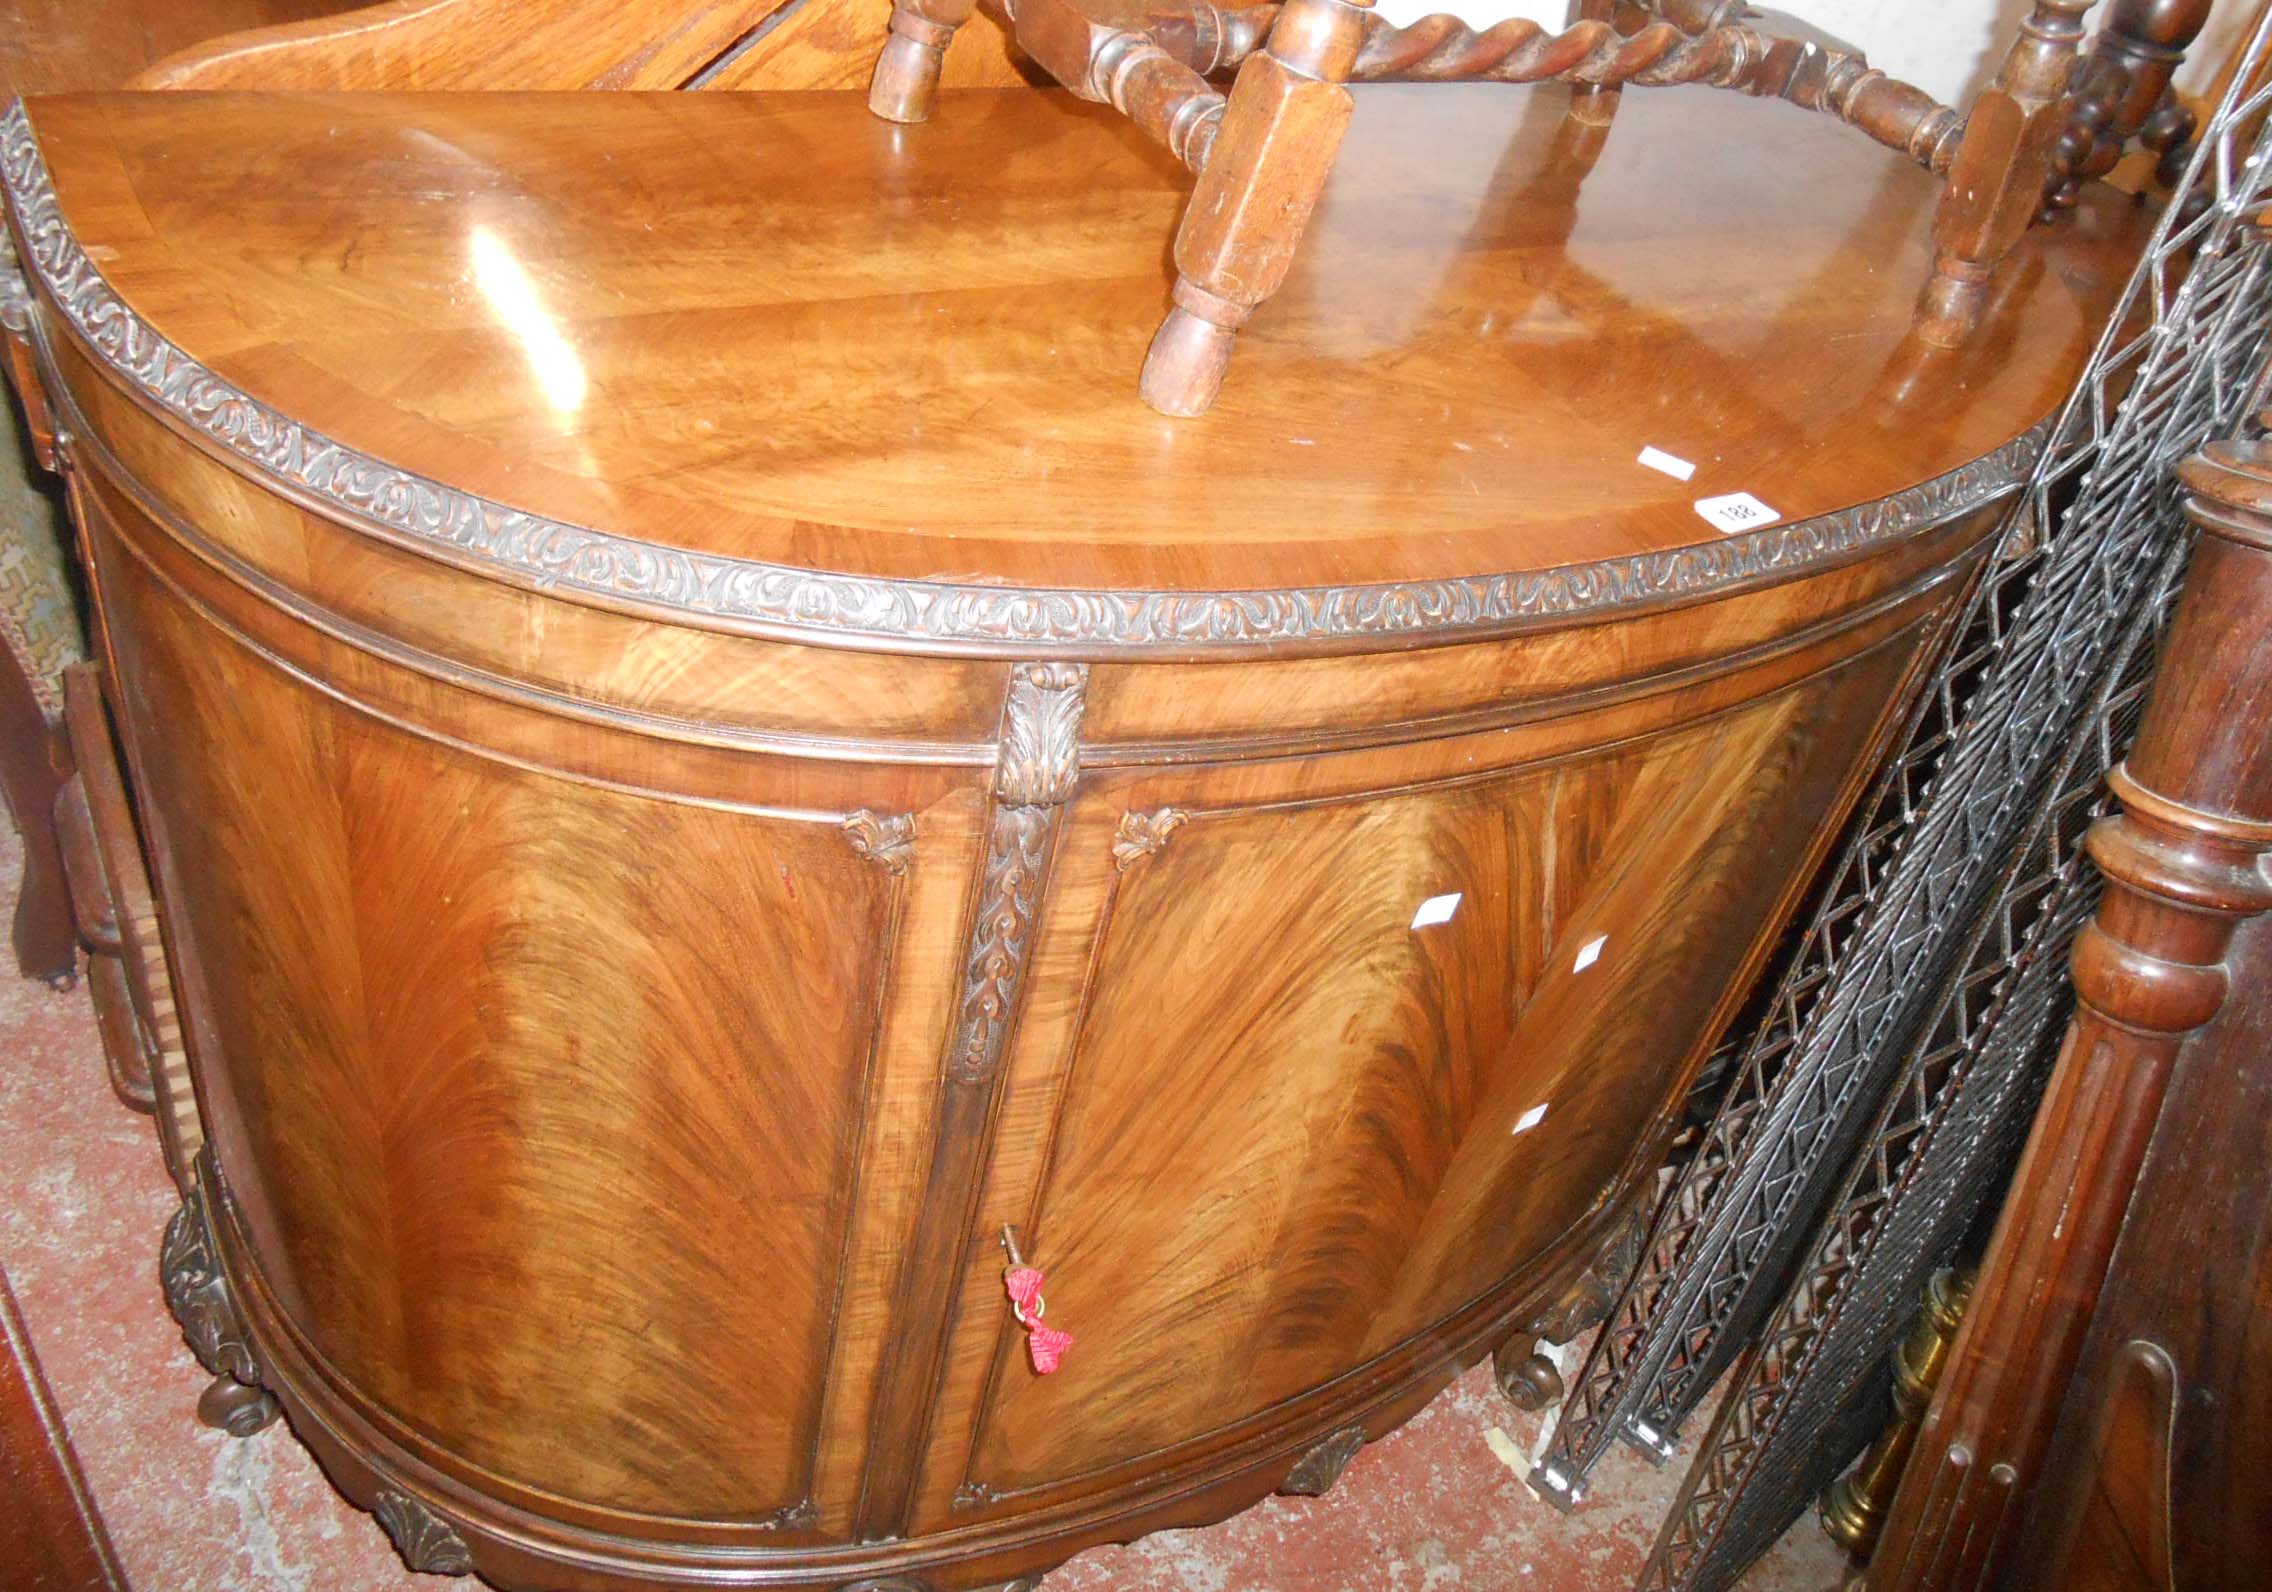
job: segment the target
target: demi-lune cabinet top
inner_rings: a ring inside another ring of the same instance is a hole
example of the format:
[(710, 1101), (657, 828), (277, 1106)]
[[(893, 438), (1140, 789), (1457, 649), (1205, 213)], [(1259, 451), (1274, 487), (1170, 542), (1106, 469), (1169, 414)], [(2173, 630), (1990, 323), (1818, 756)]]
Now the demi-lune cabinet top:
[[(205, 445), (350, 523), (483, 572), (606, 603), (672, 606), (695, 622), (836, 637), (855, 645), (1078, 648), (1366, 644), (1688, 595), (1842, 556), (2008, 487), (2086, 357), (2151, 216), (2107, 193), (2028, 241), (1972, 346), (1939, 352), (1907, 334), (1927, 265), (1934, 180), (1819, 116), (1697, 89), (1630, 94), (1604, 140), (1565, 120), (1561, 90), (1425, 85), (1360, 89), (1356, 123), (1289, 284), (1251, 324), (1216, 409), (1195, 421), (1163, 418), (1137, 400), (1133, 380), (1173, 275), (1168, 251), (1189, 178), (1117, 116), (1042, 90), (951, 93), (924, 127), (878, 122), (855, 95), (87, 95), (26, 100), (0, 137), (18, 245), (53, 334), (89, 340), (121, 380)], [(1747, 492), (1781, 516), (1770, 530), (1724, 536), (1693, 504)], [(1694, 464), (1687, 481), (1639, 462), (1645, 448)]]

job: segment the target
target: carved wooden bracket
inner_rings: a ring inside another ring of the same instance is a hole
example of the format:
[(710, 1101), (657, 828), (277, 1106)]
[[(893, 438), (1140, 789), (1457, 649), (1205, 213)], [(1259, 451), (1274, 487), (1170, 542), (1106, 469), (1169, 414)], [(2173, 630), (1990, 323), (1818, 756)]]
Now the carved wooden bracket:
[(448, 1576), (465, 1576), (472, 1571), (471, 1555), (455, 1529), (422, 1502), (394, 1491), (380, 1491), (371, 1510), (409, 1569), (414, 1572)]
[(1362, 1425), (1351, 1425), (1337, 1430), (1308, 1450), (1293, 1466), (1278, 1490), (1283, 1494), (1298, 1496), (1322, 1496), (1332, 1488), (1348, 1464), (1364, 1446), (1366, 1434)]

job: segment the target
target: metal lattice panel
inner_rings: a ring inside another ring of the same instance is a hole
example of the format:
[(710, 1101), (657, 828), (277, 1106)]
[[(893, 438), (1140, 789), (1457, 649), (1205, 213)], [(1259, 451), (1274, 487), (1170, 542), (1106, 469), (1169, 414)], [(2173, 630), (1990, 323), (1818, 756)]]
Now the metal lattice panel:
[[(1929, 1059), (1974, 1054), (2000, 1028), (2015, 1053), (2027, 1050), (1998, 989), (2038, 933), (2055, 934), (2064, 914), (2045, 915), (2067, 855), (2060, 832), (2076, 815), (2070, 792), (2096, 790), (2114, 748), (2093, 730), (2122, 657), (2134, 650), (2176, 530), (2169, 467), (2244, 409), (2261, 368), (2272, 281), (2252, 215), (2272, 190), (2272, 160), (2260, 133), (2272, 95), (2261, 81), (2268, 29), (2261, 25), (2046, 450), (1990, 569), (1968, 600), (1956, 637), (1855, 828), (1761, 1023), (1735, 1060), (1725, 1099), (1659, 1210), (1646, 1261), (1594, 1346), (1535, 1481), (1572, 1502), (1589, 1467), (1619, 1434), (1660, 1453), (1723, 1368), (1786, 1294), (1820, 1214), (1880, 1116), (1898, 1077), (1930, 1079)], [(2045, 1028), (2057, 1017), (2049, 1006), (2028, 1019)]]
[(2080, 837), (2110, 805), (2102, 774), (2131, 738), (2151, 679), (2151, 640), (2174, 582), (2148, 603), (2126, 642), (2114, 689), (2061, 778), (2058, 794), (1991, 926), (1937, 1015), (1929, 1042), (1907, 1064), (1881, 1109), (1798, 1278), (1763, 1335), (1745, 1352), (1640, 1582), (1651, 1592), (1724, 1588), (1788, 1527), (1888, 1417), (1887, 1368), (1896, 1341), (1911, 1325), (1929, 1273), (1952, 1258), (2005, 1182), (2019, 1152), (2072, 1003), (2065, 965), (2073, 936), (2097, 904), (2098, 877), (2084, 862)]

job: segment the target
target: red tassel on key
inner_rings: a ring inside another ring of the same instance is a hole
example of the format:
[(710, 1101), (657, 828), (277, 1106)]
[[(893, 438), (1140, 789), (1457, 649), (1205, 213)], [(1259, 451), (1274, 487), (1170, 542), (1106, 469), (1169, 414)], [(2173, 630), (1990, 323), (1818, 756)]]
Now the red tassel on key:
[(1036, 1375), (1048, 1375), (1057, 1370), (1065, 1351), (1073, 1342), (1072, 1335), (1038, 1321), (1034, 1321), (1028, 1327), (1028, 1345), (1031, 1362)]
[(1036, 1268), (1014, 1263), (1004, 1273), (1005, 1288), (1013, 1306), (1013, 1314), (1027, 1331), (1030, 1360), (1036, 1375), (1049, 1375), (1058, 1369), (1064, 1354), (1074, 1342), (1073, 1334), (1044, 1324), (1045, 1302), (1043, 1296), (1044, 1274)]

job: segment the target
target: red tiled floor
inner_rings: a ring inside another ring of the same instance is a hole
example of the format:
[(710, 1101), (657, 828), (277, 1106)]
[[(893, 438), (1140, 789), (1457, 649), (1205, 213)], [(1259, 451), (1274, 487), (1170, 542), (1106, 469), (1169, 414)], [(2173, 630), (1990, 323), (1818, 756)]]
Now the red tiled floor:
[[(406, 1574), (375, 1524), (343, 1502), (281, 1425), (244, 1442), (202, 1428), (192, 1410), (205, 1379), (165, 1313), (156, 1278), (159, 1237), (176, 1204), (147, 1119), (124, 1110), (109, 1092), (87, 998), (0, 976), (0, 1252), (116, 1547), (139, 1592), (429, 1592), (445, 1583)], [(1271, 1500), (1215, 1528), (1169, 1532), (1083, 1555), (1048, 1578), (1048, 1592), (1615, 1592), (1631, 1585), (1680, 1476), (1621, 1450), (1603, 1464), (1580, 1511), (1565, 1519), (1530, 1495), (1486, 1439), (1494, 1428), (1525, 1453), (1536, 1447), (1541, 1422), (1508, 1406), (1479, 1367), (1402, 1429), (1360, 1453), (1328, 1498)], [(1837, 1584), (1844, 1562), (1806, 1520), (1744, 1582), (1750, 1592), (1823, 1592)], [(0, 903), (13, 903), (21, 848), (0, 824)]]

